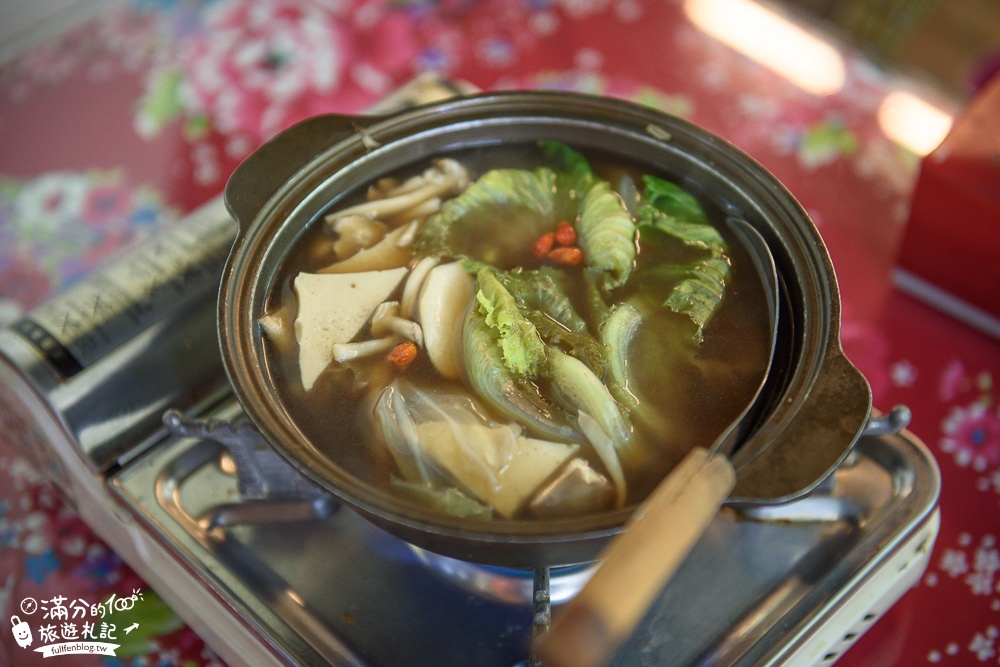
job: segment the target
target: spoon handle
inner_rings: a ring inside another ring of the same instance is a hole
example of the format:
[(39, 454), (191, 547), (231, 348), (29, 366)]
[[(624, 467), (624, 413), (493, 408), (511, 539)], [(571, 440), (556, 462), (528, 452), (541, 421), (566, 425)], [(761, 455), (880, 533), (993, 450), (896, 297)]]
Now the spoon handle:
[(660, 484), (627, 523), (625, 531), (608, 545), (600, 557), (602, 563), (585, 587), (554, 616), (552, 624), (539, 649), (545, 667), (595, 667), (606, 664), (616, 650), (631, 634), (654, 600), (708, 526), (735, 484), (735, 472), (727, 458), (720, 454), (710, 455), (706, 449), (698, 448), (688, 454)]

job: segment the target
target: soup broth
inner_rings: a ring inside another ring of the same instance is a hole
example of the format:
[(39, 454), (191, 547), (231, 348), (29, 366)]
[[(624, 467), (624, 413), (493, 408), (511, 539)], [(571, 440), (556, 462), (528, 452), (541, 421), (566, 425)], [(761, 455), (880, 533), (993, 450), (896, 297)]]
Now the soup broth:
[[(435, 198), (398, 213), (363, 204), (391, 192), (415, 192), (431, 162), (373, 184), (371, 190), (330, 206), (327, 216), (306, 228), (276, 275), (264, 320), (266, 361), (286, 412), (312, 447), (357, 478), (413, 502), (455, 515), (529, 520), (606, 511), (640, 502), (692, 447), (709, 447), (755, 397), (770, 355), (769, 318), (764, 290), (749, 255), (725, 225), (723, 212), (682, 180), (604, 155), (544, 144), (471, 148), (443, 157), (461, 166), (466, 179)], [(357, 331), (348, 329), (334, 347), (344, 360), (330, 359), (307, 390), (302, 359), (307, 317), (301, 274), (325, 276), (333, 300), (381, 280), (377, 303), (400, 303), (381, 310), (396, 313), (375, 324), (369, 311)], [(395, 247), (386, 261), (368, 268), (356, 258), (390, 238)], [(463, 294), (463, 303), (438, 303), (436, 285), (445, 298)], [(434, 344), (452, 352), (449, 362), (434, 358)], [(337, 272), (341, 262), (354, 262), (362, 269)], [(340, 215), (361, 204), (358, 215)]]

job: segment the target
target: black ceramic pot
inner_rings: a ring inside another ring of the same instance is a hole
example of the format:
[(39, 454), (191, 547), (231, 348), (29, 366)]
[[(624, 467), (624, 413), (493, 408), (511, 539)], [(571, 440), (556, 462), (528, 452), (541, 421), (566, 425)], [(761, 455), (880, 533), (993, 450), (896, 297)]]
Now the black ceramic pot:
[(239, 402), (267, 441), (296, 468), (377, 525), (417, 546), (463, 560), (514, 567), (555, 566), (592, 560), (606, 541), (620, 531), (632, 508), (577, 519), (522, 521), (458, 519), (413, 506), (358, 479), (336, 460), (303, 441), (281, 404), (264, 358), (264, 344), (257, 324), (281, 263), (305, 227), (315, 223), (330, 206), (384, 176), (458, 148), (483, 147), (512, 142), (562, 141), (580, 149), (621, 155), (671, 175), (722, 211), (743, 217), (762, 233), (773, 253), (781, 285), (780, 330), (775, 360), (752, 432), (732, 457), (739, 477), (731, 504), (784, 502), (812, 490), (838, 466), (864, 429), (872, 409), (869, 383), (843, 355), (840, 342), (840, 297), (834, 270), (821, 237), (801, 206), (768, 171), (727, 142), (681, 119), (623, 101), (565, 93), (509, 92), (459, 98), (382, 117), (321, 116), (297, 124), (260, 148), (237, 169), (226, 188), (226, 203), (241, 227), (223, 276), (218, 308), (223, 361)]

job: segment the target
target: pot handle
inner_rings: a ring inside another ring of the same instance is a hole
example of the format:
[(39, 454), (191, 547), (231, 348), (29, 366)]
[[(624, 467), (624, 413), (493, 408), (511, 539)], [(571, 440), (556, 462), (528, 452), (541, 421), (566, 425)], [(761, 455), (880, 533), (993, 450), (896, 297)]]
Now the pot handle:
[(329, 147), (353, 134), (361, 132), (359, 122), (361, 117), (332, 114), (311, 117), (294, 125), (265, 142), (236, 168), (227, 183), (224, 197), (226, 206), (239, 225), (242, 234), (263, 207), (292, 176)]
[(735, 472), (724, 454), (711, 454), (705, 449), (695, 448), (672, 470), (632, 515), (621, 534), (609, 543), (599, 556), (600, 565), (580, 592), (552, 616), (552, 623), (546, 635), (539, 639), (537, 648), (544, 664), (550, 667), (601, 667), (634, 632), (639, 622), (713, 520), (735, 481)]
[(897, 405), (892, 408), (888, 414), (872, 414), (869, 419), (861, 435), (864, 436), (873, 436), (896, 435), (908, 426), (911, 418), (911, 411), (906, 405)]
[(868, 426), (872, 406), (871, 389), (865, 377), (843, 354), (839, 347), (828, 352), (804, 405), (779, 434), (774, 434), (772, 442), (751, 459), (741, 462), (738, 451), (733, 457), (737, 473), (737, 483), (728, 501), (731, 505), (786, 502), (811, 491), (829, 476), (844, 459)]

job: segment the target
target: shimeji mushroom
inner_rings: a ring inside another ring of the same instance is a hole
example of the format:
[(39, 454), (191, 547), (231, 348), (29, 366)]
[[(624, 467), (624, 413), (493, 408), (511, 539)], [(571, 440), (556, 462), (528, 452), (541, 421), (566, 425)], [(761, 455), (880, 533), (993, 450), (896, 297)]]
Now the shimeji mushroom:
[(281, 349), (288, 349), (292, 340), (294, 340), (294, 334), (287, 325), (287, 320), (279, 313), (267, 313), (258, 320), (258, 324), (261, 330), (268, 339)]
[(416, 223), (398, 228), (388, 233), (377, 243), (369, 248), (363, 249), (342, 261), (338, 261), (318, 271), (322, 274), (350, 273), (383, 270), (405, 266), (411, 260), (411, 252), (409, 246), (412, 241), (409, 237), (415, 230)]
[(423, 285), (416, 306), (417, 318), (423, 329), (427, 352), (432, 364), (441, 375), (450, 379), (458, 379), (464, 366), (463, 357), (463, 326), (466, 312), (475, 295), (474, 279), (459, 262), (451, 262), (431, 268)]
[(380, 179), (368, 189), (367, 197), (369, 201), (383, 199), (408, 193), (420, 188), (424, 184), (425, 180), (422, 175), (417, 175), (409, 178), (401, 182), (398, 178), (388, 177)]
[(424, 257), (413, 266), (405, 284), (400, 301), (400, 313), (402, 317), (415, 318), (417, 300), (423, 285), (429, 273), (441, 261), (436, 257)]
[[(339, 218), (356, 215), (372, 219), (402, 218), (407, 220), (428, 215), (440, 208), (441, 199), (450, 197), (462, 191), (470, 182), (469, 174), (465, 167), (454, 159), (445, 158), (435, 161), (432, 167), (424, 171), (416, 180), (410, 179), (401, 193), (355, 205), (327, 216), (326, 221), (332, 228)], [(424, 207), (428, 202), (437, 199), (436, 205)]]
[(344, 260), (354, 255), (361, 250), (370, 248), (382, 240), (388, 231), (388, 227), (382, 222), (357, 215), (350, 215), (337, 218), (331, 225), (332, 230), (338, 234), (338, 239), (332, 244), (335, 255), (338, 260)]
[(399, 316), (399, 301), (386, 301), (376, 307), (371, 318), (370, 329), (372, 336), (379, 337), (395, 334), (407, 340), (412, 341), (422, 348), (424, 344), (424, 338), (420, 324)]
[(404, 339), (396, 334), (383, 337), (357, 342), (340, 343), (332, 345), (332, 355), (334, 360), (340, 363), (389, 351)]

